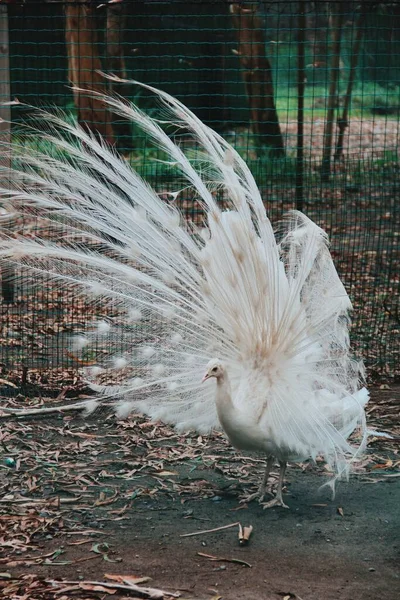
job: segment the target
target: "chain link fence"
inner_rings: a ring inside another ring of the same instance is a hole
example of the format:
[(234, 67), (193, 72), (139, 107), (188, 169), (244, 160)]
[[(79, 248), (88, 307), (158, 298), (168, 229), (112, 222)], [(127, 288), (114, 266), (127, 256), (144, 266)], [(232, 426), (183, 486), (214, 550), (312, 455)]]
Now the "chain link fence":
[[(400, 181), (399, 148), (400, 126), (400, 2), (325, 2), (290, 1), (230, 2), (223, 0), (168, 0), (37, 2), (0, 2), (0, 101), (15, 99), (34, 106), (49, 108), (58, 106), (116, 147), (162, 196), (180, 186), (141, 132), (104, 110), (101, 104), (83, 94), (71, 93), (71, 85), (116, 93), (129, 98), (152, 115), (158, 110), (151, 95), (132, 84), (109, 84), (98, 72), (104, 71), (151, 84), (177, 96), (203, 120), (233, 144), (248, 162), (260, 187), (270, 219), (277, 221), (287, 209), (299, 208), (329, 232), (334, 260), (354, 303), (352, 338), (356, 352), (363, 356), (370, 374), (377, 377), (399, 377), (399, 217)], [(0, 359), (5, 367), (26, 370), (80, 367), (68, 351), (70, 334), (83, 326), (89, 314), (100, 311), (82, 299), (61, 295), (47, 281), (36, 282), (17, 276), (3, 264), (0, 343)], [(14, 130), (5, 121), (30, 120), (30, 109), (0, 106), (0, 137), (13, 139)], [(185, 215), (196, 222), (201, 220), (189, 191), (179, 194), (177, 201)], [(41, 224), (23, 221), (15, 227), (34, 230)], [(2, 158), (4, 178), (12, 156)]]

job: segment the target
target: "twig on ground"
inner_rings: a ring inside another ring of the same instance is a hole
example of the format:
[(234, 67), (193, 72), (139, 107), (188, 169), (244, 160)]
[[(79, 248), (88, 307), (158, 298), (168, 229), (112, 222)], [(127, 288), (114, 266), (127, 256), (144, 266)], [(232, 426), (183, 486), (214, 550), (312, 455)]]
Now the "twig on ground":
[(231, 524), (211, 529), (194, 532), (186, 534), (181, 534), (180, 537), (188, 537), (200, 535), (214, 532), (230, 528), (241, 524), (238, 522), (236, 522)]
[(207, 558), (211, 561), (222, 562), (227, 562), (240, 564), (249, 568), (253, 568), (251, 564), (241, 559), (233, 558), (217, 557), (213, 555), (205, 554), (206, 553), (197, 552), (197, 555), (203, 557)]
[(5, 419), (13, 417), (23, 418), (24, 417), (34, 416), (46, 414), (52, 414), (61, 412), (74, 411), (78, 411), (88, 409), (92, 404), (94, 400), (86, 400), (84, 401), (66, 405), (49, 407), (45, 408), (23, 409), (17, 409), (5, 407), (0, 406), (0, 412), (7, 413), (3, 415), (0, 415), (0, 419)]
[[(51, 579), (46, 579), (45, 581), (53, 586), (69, 585), (78, 586), (78, 589), (85, 589), (85, 586), (98, 586), (103, 588), (120, 590), (126, 592), (133, 592), (140, 597), (152, 600), (161, 600), (165, 597), (179, 598), (180, 594), (148, 587), (141, 587), (132, 583), (126, 584), (102, 582), (103, 581), (81, 581), (61, 580), (59, 581)], [(62, 588), (59, 592), (63, 592)]]
[(51, 498), (53, 499), (45, 498), (34, 498), (30, 499), (26, 498), (16, 498), (12, 497), (8, 498), (7, 497), (0, 499), (0, 504), (20, 504), (23, 506), (30, 506), (44, 504), (58, 505), (61, 504), (71, 504), (79, 501), (82, 497), (82, 495), (71, 498), (62, 498), (58, 496)]

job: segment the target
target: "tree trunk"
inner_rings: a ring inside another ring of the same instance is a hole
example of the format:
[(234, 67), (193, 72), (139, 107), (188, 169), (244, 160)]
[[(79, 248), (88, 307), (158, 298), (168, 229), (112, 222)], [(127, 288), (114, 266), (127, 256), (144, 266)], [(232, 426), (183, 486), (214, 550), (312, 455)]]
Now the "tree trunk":
[(282, 158), (285, 154), (284, 144), (274, 100), (274, 95), (271, 66), (265, 52), (265, 41), (263, 21), (257, 13), (257, 6), (249, 4), (239, 4), (235, 3), (230, 6), (239, 43), (238, 51), (240, 62), (244, 70), (243, 74), (250, 111), (252, 128), (259, 145), (269, 147), (271, 155)]
[(297, 41), (298, 45), (298, 56), (297, 73), (298, 77), (297, 86), (298, 95), (297, 102), (297, 145), (296, 168), (296, 209), (303, 212), (304, 192), (304, 102), (306, 75), (305, 70), (306, 14), (305, 15), (306, 4), (305, 0), (299, 0), (298, 5), (298, 37)]
[[(107, 19), (106, 32), (107, 54), (106, 68), (108, 73), (111, 73), (123, 79), (127, 78), (123, 45), (126, 16), (126, 3), (107, 4)], [(118, 147), (123, 154), (128, 153), (133, 149), (132, 138), (132, 123), (118, 115), (112, 115), (113, 127), (117, 142)], [(131, 85), (124, 83), (118, 83), (113, 81), (109, 81), (109, 90), (123, 97), (129, 97)]]
[[(6, 151), (2, 150), (0, 158), (0, 184), (3, 177), (5, 179), (4, 183), (7, 188), (7, 180), (9, 171), (11, 167), (11, 129), (10, 131), (11, 111), (10, 106), (2, 103), (7, 103), (10, 99), (10, 79), (9, 56), (8, 18), (7, 5), (0, 6), (0, 72), (1, 76), (0, 81), (0, 142), (8, 145)], [(14, 303), (14, 290), (15, 272), (13, 266), (7, 262), (3, 261), (1, 265), (1, 286), (3, 301), (9, 303)]]
[[(101, 70), (101, 63), (98, 53), (98, 41), (95, 12), (96, 4), (84, 4), (85, 0), (71, 0), (65, 5), (66, 21), (66, 39), (68, 56), (69, 78), (73, 86), (103, 93), (107, 92), (105, 79), (96, 71)], [(112, 125), (111, 116), (100, 99), (80, 91), (74, 90), (74, 100), (78, 113), (78, 121), (82, 127), (103, 137), (110, 144), (114, 144), (115, 140)]]
[(330, 179), (331, 163), (331, 158), (333, 142), (333, 135), (334, 115), (337, 104), (337, 89), (339, 77), (340, 65), (340, 55), (342, 31), (342, 27), (344, 19), (344, 2), (334, 3), (337, 11), (331, 16), (332, 43), (331, 48), (330, 81), (326, 120), (324, 134), (322, 165), (322, 180), (327, 183)]
[(308, 31), (308, 38), (311, 46), (312, 60), (311, 67), (325, 71), (327, 64), (329, 52), (328, 47), (328, 35), (327, 35), (329, 24), (329, 4), (321, 2), (314, 2), (314, 12), (313, 16), (310, 16), (310, 27)]
[(356, 73), (362, 39), (364, 31), (364, 26), (367, 14), (365, 4), (361, 4), (361, 12), (358, 19), (356, 27), (357, 27), (356, 36), (352, 50), (350, 69), (346, 93), (344, 98), (343, 111), (341, 116), (338, 116), (337, 123), (339, 132), (336, 145), (334, 160), (337, 161), (341, 159), (343, 155), (344, 137), (346, 128), (349, 126), (348, 115), (351, 102), (352, 91)]

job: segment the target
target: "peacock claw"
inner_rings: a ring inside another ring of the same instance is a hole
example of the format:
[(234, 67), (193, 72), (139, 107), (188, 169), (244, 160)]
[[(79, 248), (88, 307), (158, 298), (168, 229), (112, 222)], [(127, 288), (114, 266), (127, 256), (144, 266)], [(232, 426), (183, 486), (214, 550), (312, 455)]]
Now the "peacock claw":
[(263, 509), (266, 509), (271, 508), (275, 506), (280, 506), (284, 508), (289, 509), (289, 506), (284, 503), (282, 498), (276, 497), (275, 498), (268, 502), (263, 504)]
[(240, 499), (239, 503), (242, 504), (246, 504), (253, 501), (258, 499), (259, 503), (260, 503), (263, 501), (264, 497), (264, 495), (260, 496), (260, 495), (257, 491), (256, 493), (250, 494)]
[(261, 504), (263, 503), (264, 499), (267, 494), (271, 494), (273, 493), (265, 489), (264, 491), (258, 490), (257, 492), (250, 494), (244, 496), (239, 502), (241, 504), (245, 504), (253, 501), (256, 500)]

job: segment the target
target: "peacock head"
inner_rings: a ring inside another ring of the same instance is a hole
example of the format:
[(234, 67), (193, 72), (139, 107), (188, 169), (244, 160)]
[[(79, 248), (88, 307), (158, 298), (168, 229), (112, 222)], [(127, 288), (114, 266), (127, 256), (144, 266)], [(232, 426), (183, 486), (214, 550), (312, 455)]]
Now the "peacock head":
[(202, 380), (202, 383), (207, 380), (214, 377), (218, 380), (222, 379), (225, 373), (224, 367), (222, 363), (219, 359), (211, 359), (207, 365), (205, 374)]

